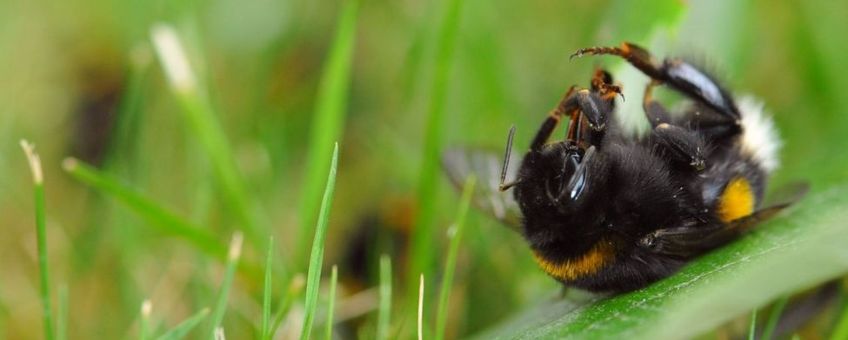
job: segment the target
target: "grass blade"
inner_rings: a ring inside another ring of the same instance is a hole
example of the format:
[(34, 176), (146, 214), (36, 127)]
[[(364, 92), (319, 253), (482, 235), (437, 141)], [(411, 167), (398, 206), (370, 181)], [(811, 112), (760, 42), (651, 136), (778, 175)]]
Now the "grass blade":
[(34, 187), (35, 218), (36, 226), (38, 259), (39, 263), (40, 283), (40, 295), (42, 302), (42, 315), (45, 339), (52, 340), (54, 336), (51, 301), (50, 297), (49, 272), (47, 255), (46, 232), (45, 205), (43, 179), (40, 157), (34, 152), (34, 145), (29, 143), (25, 140), (21, 140), (20, 144), (26, 154), (33, 177)]
[(391, 306), (392, 287), (391, 264), (391, 258), (384, 254), (380, 256), (379, 273), (379, 298), (376, 340), (385, 340), (389, 338), (389, 333)]
[(789, 298), (788, 296), (782, 296), (774, 305), (770, 313), (766, 324), (759, 339), (768, 340), (772, 339), (773, 333), (775, 329), (785, 307), (788, 302)]
[(451, 287), (452, 286), (460, 241), (464, 230), (465, 220), (473, 193), (476, 180), (474, 176), (470, 176), (466, 181), (464, 186), (460, 204), (456, 219), (452, 228), (453, 232), (445, 265), (440, 290), (439, 300), (437, 309), (436, 338), (438, 340), (444, 339), (447, 319), (447, 310)]
[(266, 258), (265, 273), (263, 295), (263, 308), (262, 312), (261, 335), (260, 339), (268, 339), (270, 330), (270, 312), (271, 306), (272, 284), (272, 276), (273, 238), (272, 236), (269, 240)]
[(415, 273), (428, 273), (432, 264), (433, 248), (433, 227), (435, 220), (440, 152), (443, 148), (442, 132), (445, 118), (445, 104), (448, 90), (450, 69), (452, 64), (455, 43), (459, 23), (461, 0), (445, 0), (446, 10), (442, 19), (439, 30), (429, 107), (426, 124), (424, 146), (417, 190), (418, 214), (412, 237), (411, 261), (409, 283), (415, 282)]
[(229, 296), (229, 291), (232, 285), (240, 256), (243, 242), (243, 234), (238, 230), (233, 236), (230, 244), (225, 275), (218, 295), (216, 304), (213, 313), (213, 322), (211, 330), (212, 335), (216, 329), (220, 328), (226, 309)]
[(478, 336), (487, 339), (525, 337), (538, 338), (598, 337), (636, 339), (693, 338), (769, 302), (786, 295), (841, 276), (848, 270), (846, 261), (848, 236), (844, 228), (844, 222), (848, 217), (848, 184), (831, 185), (825, 190), (808, 196), (786, 211), (784, 216), (777, 217), (759, 226), (756, 231), (734, 242), (692, 261), (678, 273), (638, 291), (580, 305), (565, 300), (543, 304), (509, 322)]
[(338, 161), (338, 143), (336, 143), (334, 149), (329, 174), (327, 180), (318, 220), (316, 226), (315, 235), (312, 246), (306, 286), (305, 317), (302, 329), (301, 339), (309, 339), (310, 337), (316, 310), (324, 250), (324, 242), (326, 235), (328, 220), (334, 192)]
[(73, 158), (67, 158), (63, 163), (63, 168), (77, 180), (95, 188), (112, 196), (148, 221), (151, 226), (166, 234), (185, 239), (201, 250), (220, 259), (225, 258), (226, 250), (212, 234), (186, 221), (177, 215), (160, 206), (152, 200), (144, 196), (118, 180), (100, 171)]
[(325, 63), (316, 101), (316, 112), (311, 128), (309, 145), (310, 149), (307, 156), (301, 203), (299, 213), (300, 223), (297, 237), (295, 257), (297, 266), (305, 262), (309, 243), (310, 229), (314, 225), (319, 209), (319, 200), (324, 182), (323, 173), (330, 163), (331, 150), (334, 142), (340, 140), (344, 123), (355, 38), (358, 7), (358, 0), (345, 0), (339, 17), (334, 39), (328, 58)]
[(326, 322), (326, 340), (332, 340), (333, 320), (335, 308), (335, 298), (337, 285), (338, 275), (338, 270), (335, 264), (332, 269), (328, 302)]
[(269, 331), (268, 339), (273, 339), (276, 332), (296, 297), (300, 295), (303, 288), (305, 279), (302, 274), (297, 274), (290, 282), (285, 294), (281, 300), (277, 311), (274, 316), (274, 320)]
[(152, 302), (148, 299), (143, 301), (140, 310), (140, 321), (139, 340), (146, 340), (150, 338), (150, 332), (149, 327), (150, 318), (152, 311)]
[(833, 331), (830, 337), (831, 340), (839, 340), (848, 339), (848, 304), (845, 304), (841, 311), (839, 319), (833, 329)]
[(172, 340), (181, 339), (185, 337), (189, 332), (202, 322), (209, 313), (209, 308), (204, 308), (204, 309), (192, 316), (182, 322), (162, 335), (157, 338), (157, 340)]
[(56, 339), (61, 340), (67, 339), (67, 332), (68, 310), (68, 289), (66, 285), (61, 285), (58, 290), (58, 299), (56, 329)]
[(755, 340), (756, 338), (756, 333), (757, 313), (757, 309), (755, 308), (752, 312), (750, 319), (750, 322), (748, 336), (748, 340)]
[(419, 292), (418, 299), (417, 322), (417, 336), (418, 340), (423, 340), (423, 316), (424, 312), (423, 308), (425, 287), (424, 282), (424, 276), (425, 275), (421, 274), (419, 280)]
[(222, 196), (245, 227), (249, 238), (253, 241), (258, 241), (259, 223), (254, 211), (255, 204), (251, 201), (251, 196), (247, 195), (246, 184), (239, 172), (228, 141), (205, 91), (201, 89), (193, 72), (182, 43), (174, 29), (168, 25), (158, 24), (151, 31), (151, 38), (159, 59), (169, 80), (170, 86), (182, 108), (182, 112), (192, 132), (199, 141), (211, 164), (219, 186), (224, 193)]

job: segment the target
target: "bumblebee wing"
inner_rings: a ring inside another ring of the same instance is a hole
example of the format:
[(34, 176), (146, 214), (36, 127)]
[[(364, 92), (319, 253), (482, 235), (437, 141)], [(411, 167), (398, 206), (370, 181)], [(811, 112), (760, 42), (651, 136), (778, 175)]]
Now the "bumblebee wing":
[(782, 203), (758, 210), (752, 214), (727, 223), (718, 222), (705, 224), (693, 224), (684, 226), (657, 230), (640, 239), (639, 246), (655, 253), (669, 256), (685, 258), (698, 255), (727, 243), (748, 231), (758, 224), (772, 217), (790, 205), (790, 203)]
[(807, 194), (810, 188), (809, 183), (805, 182), (791, 182), (793, 183), (786, 184), (771, 192), (767, 197), (763, 206), (791, 205), (797, 202)]
[[(477, 208), (486, 212), (514, 230), (521, 232), (521, 214), (518, 205), (510, 191), (503, 192), (499, 190), (501, 169), (503, 165), (503, 159), (496, 153), (482, 149), (460, 148), (452, 148), (443, 153), (442, 165), (448, 177), (455, 188), (461, 190), (466, 178), (473, 173), (476, 177), (478, 183), (473, 194), (473, 203)], [(510, 157), (506, 181), (510, 182), (514, 179), (522, 161), (516, 157)]]

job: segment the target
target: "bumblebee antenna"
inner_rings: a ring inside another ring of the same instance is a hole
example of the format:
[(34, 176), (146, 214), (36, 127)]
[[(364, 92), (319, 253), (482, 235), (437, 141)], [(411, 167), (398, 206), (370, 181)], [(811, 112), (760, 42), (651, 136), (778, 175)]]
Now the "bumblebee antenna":
[(512, 125), (509, 131), (502, 169), (500, 176), (499, 190), (502, 192), (507, 190), (519, 182), (517, 180), (509, 183), (505, 183), (508, 166), (510, 162), (510, 158), (512, 150), (513, 142), (515, 131), (515, 125)]

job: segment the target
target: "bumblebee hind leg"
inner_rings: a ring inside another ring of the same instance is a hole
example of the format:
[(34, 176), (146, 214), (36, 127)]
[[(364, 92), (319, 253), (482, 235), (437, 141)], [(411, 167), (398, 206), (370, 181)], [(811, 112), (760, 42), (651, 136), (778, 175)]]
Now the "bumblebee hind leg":
[(645, 113), (652, 127), (651, 140), (668, 161), (679, 168), (700, 171), (705, 168), (706, 152), (706, 142), (698, 133), (689, 129), (673, 125), (672, 120), (663, 105), (652, 99), (652, 89), (658, 82), (652, 81), (646, 88), (643, 103)]
[(790, 205), (789, 203), (775, 205), (758, 210), (751, 214), (726, 223), (717, 221), (706, 224), (694, 224), (656, 230), (644, 236), (637, 242), (638, 246), (654, 253), (668, 256), (686, 258), (699, 255), (705, 252), (728, 243), (743, 234), (749, 231), (758, 224), (772, 217)]
[(580, 57), (584, 55), (612, 55), (619, 56), (656, 81), (666, 84), (696, 101), (702, 107), (691, 114), (692, 118), (690, 124), (692, 129), (701, 130), (711, 139), (718, 139), (735, 134), (741, 131), (739, 110), (729, 93), (722, 88), (718, 83), (703, 71), (682, 60), (674, 58), (666, 58), (660, 63), (646, 50), (634, 44), (625, 42), (619, 47), (592, 47), (580, 49), (571, 56)]

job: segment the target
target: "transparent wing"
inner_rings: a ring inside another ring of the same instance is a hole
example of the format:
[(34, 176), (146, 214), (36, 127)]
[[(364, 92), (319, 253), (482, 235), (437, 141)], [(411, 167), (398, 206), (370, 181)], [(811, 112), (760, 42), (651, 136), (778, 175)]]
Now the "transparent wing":
[[(513, 196), (511, 191), (501, 192), (499, 189), (501, 169), (503, 165), (503, 159), (498, 153), (482, 149), (466, 148), (452, 148), (443, 153), (442, 164), (447, 175), (456, 189), (461, 190), (466, 178), (473, 173), (476, 177), (478, 184), (475, 188), (473, 203), (477, 208), (488, 213), (512, 229), (521, 232), (521, 214), (518, 205)], [(520, 158), (513, 155), (510, 159), (506, 179), (506, 183), (514, 180), (521, 162)]]

